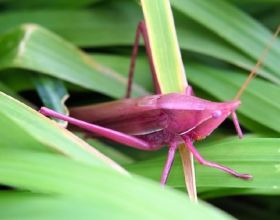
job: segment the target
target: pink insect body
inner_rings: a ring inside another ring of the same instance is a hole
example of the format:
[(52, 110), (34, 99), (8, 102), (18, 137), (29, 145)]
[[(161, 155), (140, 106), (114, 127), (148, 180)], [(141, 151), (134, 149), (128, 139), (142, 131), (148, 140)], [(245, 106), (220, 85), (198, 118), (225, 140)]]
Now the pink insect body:
[[(184, 143), (194, 155), (197, 160), (202, 164), (223, 170), (235, 176), (246, 179), (252, 176), (245, 174), (239, 174), (233, 170), (223, 166), (204, 160), (199, 154), (193, 145), (194, 141), (202, 139), (209, 135), (239, 106), (240, 102), (236, 101), (220, 103), (212, 102), (188, 95), (176, 93), (162, 95), (155, 95), (132, 99), (127, 99), (96, 105), (74, 108), (71, 111), (72, 118), (43, 107), (40, 111), (42, 114), (67, 121), (72, 124), (89, 131), (98, 136), (104, 137), (137, 149), (151, 151), (158, 150), (166, 145), (170, 145), (167, 162), (161, 181), (162, 185), (165, 183), (174, 158), (174, 154), (179, 143)], [(88, 118), (92, 119), (89, 122)]]
[(63, 115), (45, 107), (40, 108), (40, 112), (46, 116), (52, 117), (66, 121), (73, 125), (91, 132), (96, 137), (100, 136), (137, 149), (149, 151), (157, 150), (167, 145), (169, 146), (168, 156), (164, 167), (161, 179), (161, 184), (165, 184), (171, 167), (178, 144), (185, 143), (185, 146), (189, 149), (200, 164), (222, 170), (236, 177), (249, 180), (252, 176), (248, 174), (241, 174), (229, 168), (219, 164), (205, 160), (196, 149), (193, 143), (206, 137), (212, 133), (227, 117), (231, 115), (237, 132), (240, 138), (243, 137), (235, 111), (241, 103), (237, 99), (227, 102), (213, 102), (196, 97), (193, 95), (191, 87), (186, 88), (186, 94), (176, 93), (160, 94), (136, 98), (129, 98), (130, 94), (132, 81), (140, 34), (142, 34), (148, 55), (157, 93), (161, 93), (157, 82), (147, 34), (144, 22), (140, 22), (137, 29), (136, 38), (131, 61), (129, 76), (129, 81), (126, 95), (126, 99), (88, 106), (72, 108), (70, 113), (71, 117)]

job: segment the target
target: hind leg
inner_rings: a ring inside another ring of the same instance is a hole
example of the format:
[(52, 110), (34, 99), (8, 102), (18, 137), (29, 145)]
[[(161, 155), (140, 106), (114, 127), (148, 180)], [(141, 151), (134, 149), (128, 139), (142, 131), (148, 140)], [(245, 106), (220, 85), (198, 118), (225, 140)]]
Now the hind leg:
[(186, 136), (182, 136), (185, 142), (186, 147), (190, 150), (195, 158), (200, 164), (221, 170), (234, 176), (243, 179), (250, 179), (253, 177), (249, 174), (243, 174), (239, 173), (232, 169), (222, 165), (209, 161), (205, 160), (196, 149), (189, 137), (185, 135)]

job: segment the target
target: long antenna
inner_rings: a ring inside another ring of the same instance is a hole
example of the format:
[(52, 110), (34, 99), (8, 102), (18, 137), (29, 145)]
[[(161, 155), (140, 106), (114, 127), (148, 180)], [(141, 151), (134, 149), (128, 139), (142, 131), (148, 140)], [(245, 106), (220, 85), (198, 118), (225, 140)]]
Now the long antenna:
[(263, 63), (269, 51), (272, 46), (273, 43), (276, 39), (280, 31), (280, 25), (279, 25), (272, 38), (262, 53), (258, 61), (255, 66), (251, 71), (248, 77), (239, 90), (236, 95), (234, 99), (234, 100), (238, 100), (241, 96), (244, 91), (253, 78), (257, 75), (257, 71), (259, 70)]

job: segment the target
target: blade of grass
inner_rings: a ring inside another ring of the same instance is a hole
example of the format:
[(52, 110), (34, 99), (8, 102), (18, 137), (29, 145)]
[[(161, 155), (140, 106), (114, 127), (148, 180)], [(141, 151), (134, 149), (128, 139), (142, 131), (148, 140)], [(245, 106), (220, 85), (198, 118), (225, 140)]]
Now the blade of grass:
[[(186, 49), (213, 57), (232, 64), (242, 68), (249, 71), (255, 66), (256, 60), (249, 57), (243, 52), (238, 49), (233, 45), (209, 30), (202, 25), (194, 21), (187, 17), (180, 14), (177, 19), (178, 21), (177, 28), (179, 40), (180, 45), (182, 49)], [(280, 84), (280, 80), (279, 76), (276, 76), (269, 71), (264, 67), (259, 70), (258, 73), (260, 75), (274, 83)]]
[[(0, 120), (1, 144), (0, 148), (7, 148), (14, 145), (16, 147), (22, 149), (30, 149), (35, 150), (35, 149), (47, 151), (55, 151), (79, 161), (91, 164), (107, 165), (121, 172), (126, 173), (120, 166), (70, 132), (60, 127), (57, 123), (50, 120), (40, 114), (32, 109), (4, 94), (0, 92)], [(17, 135), (15, 139), (15, 134)]]
[[(159, 1), (161, 0), (153, 1), (143, 0), (141, 1), (150, 42), (151, 50), (159, 86), (162, 93), (179, 92), (184, 93), (188, 85), (177, 39), (171, 7), (169, 1)], [(186, 146), (181, 145), (179, 148), (183, 164), (184, 172), (186, 175), (186, 185), (189, 196), (193, 201), (197, 201), (197, 197), (193, 159), (192, 154), (188, 151), (182, 149)]]
[[(19, 25), (26, 23), (35, 23), (48, 28), (60, 35), (64, 38), (80, 46), (85, 47), (124, 45), (130, 45), (133, 43), (135, 28), (137, 24), (142, 18), (141, 10), (135, 2), (127, 1), (112, 2), (96, 7), (91, 10), (42, 10), (22, 11), (3, 13), (0, 16), (0, 32), (4, 32)], [(200, 24), (194, 21), (188, 17), (175, 11), (175, 18), (179, 42), (182, 49), (189, 50), (209, 55), (249, 70), (254, 66), (255, 61), (226, 41)], [(258, 72), (262, 75), (273, 82), (280, 84), (280, 79), (272, 74), (264, 68)], [(110, 37), (113, 32), (114, 38)]]
[(171, 11), (170, 6), (168, 1), (162, 1), (164, 2), (156, 1), (151, 2), (143, 0), (142, 4), (145, 20), (149, 36), (154, 64), (157, 72), (157, 76), (162, 93), (168, 93), (176, 91), (184, 92), (187, 86), (187, 80), (186, 82), (185, 72), (182, 61), (174, 25), (173, 16)]
[[(65, 105), (65, 101), (68, 99), (69, 95), (62, 81), (51, 77), (41, 75), (38, 76), (34, 76), (33, 79), (37, 92), (39, 95), (44, 105), (45, 106), (54, 110), (61, 113), (68, 115), (70, 113)], [(65, 121), (59, 120), (55, 120), (58, 122), (63, 126), (66, 128), (67, 124)]]
[[(0, 53), (1, 57), (0, 64), (0, 69), (15, 68), (21, 68), (31, 70), (59, 78), (83, 87), (100, 92), (113, 97), (123, 97), (124, 93), (124, 88), (127, 82), (127, 80), (114, 71), (101, 65), (91, 58), (85, 53), (79, 50), (73, 45), (45, 29), (35, 25), (24, 25), (6, 34), (0, 38)], [(134, 87), (134, 94), (141, 95), (145, 95), (146, 93), (143, 89)]]
[(82, 0), (78, 1), (74, 0), (51, 0), (47, 1), (43, 0), (28, 0), (22, 1), (12, 0), (6, 1), (8, 0), (3, 0), (4, 2), (5, 7), (9, 8), (10, 9), (24, 9), (45, 8), (81, 8), (95, 3), (100, 1), (102, 0)]
[[(216, 211), (202, 203), (198, 205), (190, 203), (182, 194), (169, 189), (163, 190), (158, 185), (136, 177), (132, 178), (118, 174), (118, 173), (104, 167), (96, 166), (89, 166), (74, 161), (61, 156), (53, 155), (49, 155), (44, 153), (26, 152), (0, 149), (0, 169), (1, 183), (21, 189), (31, 190), (33, 192), (64, 196), (82, 201), (87, 204), (85, 208), (92, 207), (93, 209), (98, 208), (104, 212), (103, 215), (109, 217), (114, 215), (114, 219), (122, 219), (133, 216), (134, 219), (171, 219), (169, 218), (184, 219), (189, 215), (196, 219), (207, 217), (209, 219), (231, 219), (230, 217), (216, 210)], [(108, 207), (113, 211), (108, 212)], [(164, 209), (162, 207), (169, 207)]]
[[(255, 60), (257, 60), (270, 39), (271, 39), (272, 35), (265, 27), (249, 16), (237, 8), (225, 1), (216, 0), (212, 1), (196, 0), (198, 1), (186, 0), (187, 1), (179, 0), (172, 0), (172, 5), (178, 10), (200, 23), (214, 32)], [(265, 65), (273, 74), (279, 78), (279, 70), (280, 66), (277, 58), (280, 56), (280, 41), (274, 42), (274, 44), (265, 62)], [(231, 19), (236, 18), (238, 19)]]

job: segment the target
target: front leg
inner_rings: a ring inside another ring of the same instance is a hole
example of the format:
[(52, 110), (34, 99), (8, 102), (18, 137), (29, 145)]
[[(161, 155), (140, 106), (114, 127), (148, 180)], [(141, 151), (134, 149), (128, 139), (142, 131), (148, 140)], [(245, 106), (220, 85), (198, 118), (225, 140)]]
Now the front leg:
[(241, 129), (239, 123), (237, 116), (235, 112), (232, 112), (232, 119), (237, 133), (240, 139), (243, 138), (243, 134)]
[(149, 151), (157, 150), (160, 147), (156, 146), (153, 146), (147, 142), (145, 141), (130, 135), (100, 126), (96, 125), (80, 120), (67, 116), (45, 107), (42, 107), (39, 112), (44, 115), (46, 116), (55, 118), (69, 122), (69, 123), (77, 126), (93, 133), (109, 139), (117, 142), (137, 149)]

